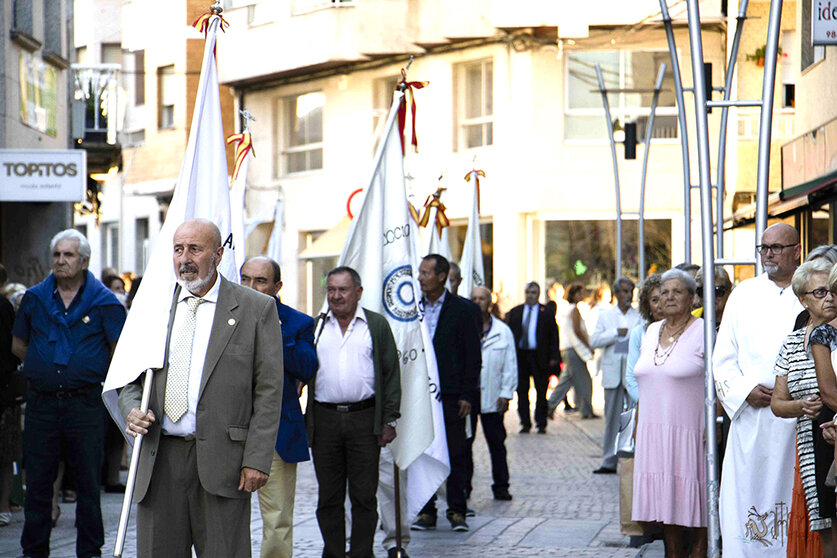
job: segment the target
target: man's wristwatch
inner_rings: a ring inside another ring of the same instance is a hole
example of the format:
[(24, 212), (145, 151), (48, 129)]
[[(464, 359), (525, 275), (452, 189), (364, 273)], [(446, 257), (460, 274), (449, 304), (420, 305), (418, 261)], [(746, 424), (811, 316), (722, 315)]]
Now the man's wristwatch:
[(394, 428), (396, 427), (397, 422), (398, 421), (394, 420), (387, 423), (385, 424), (388, 426)]

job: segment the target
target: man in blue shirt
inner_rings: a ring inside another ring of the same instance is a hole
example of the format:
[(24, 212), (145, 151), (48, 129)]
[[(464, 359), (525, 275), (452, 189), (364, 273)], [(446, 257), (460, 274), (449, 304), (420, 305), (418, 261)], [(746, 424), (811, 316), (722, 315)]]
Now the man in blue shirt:
[(51, 527), (52, 492), (59, 461), (63, 458), (73, 471), (77, 494), (76, 515), (77, 537), (76, 552), (79, 557), (100, 556), (104, 535), (100, 504), (100, 487), (106, 417), (101, 398), (101, 384), (105, 379), (110, 359), (126, 317), (125, 309), (111, 292), (87, 270), (90, 256), (90, 246), (85, 236), (72, 228), (54, 235), (50, 244), (53, 271), (43, 282), (25, 292), (13, 329), (12, 351), (23, 363), (23, 373), (28, 382), (23, 444), (27, 486), (24, 527), (20, 542), (24, 555), (38, 558), (48, 556)]
[(240, 271), (242, 285), (275, 298), (278, 313), (282, 326), (284, 361), (284, 378), (281, 416), (270, 474), (267, 482), (259, 491), (259, 500), (263, 521), (263, 533), (261, 551), (261, 558), (291, 558), (293, 551), (293, 522), (297, 463), (309, 460), (308, 443), (304, 420), (298, 399), (297, 382), (306, 383), (313, 378), (318, 368), (318, 360), (314, 343), (314, 319), (280, 302), (278, 294), (282, 286), (280, 265), (268, 257), (256, 257), (246, 260)]

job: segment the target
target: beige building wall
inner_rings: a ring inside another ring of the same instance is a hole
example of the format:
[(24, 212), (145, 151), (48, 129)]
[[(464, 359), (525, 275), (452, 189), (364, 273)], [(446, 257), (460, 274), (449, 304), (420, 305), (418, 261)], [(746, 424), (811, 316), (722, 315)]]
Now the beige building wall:
[[(615, 198), (609, 144), (605, 137), (590, 142), (564, 140), (566, 65), (568, 51), (585, 48), (583, 39), (565, 46), (562, 54), (555, 45), (517, 51), (509, 41), (464, 47), (448, 52), (417, 56), (410, 69), (410, 80), (429, 80), (430, 86), (417, 92), (419, 153), (405, 157), (405, 168), (413, 178), (409, 187), (417, 206), (437, 187), (440, 173), (446, 190), (443, 200), (454, 223), (465, 223), (469, 198), (463, 177), (474, 164), (488, 175), (482, 183), (482, 216), (493, 222), (494, 288), (513, 300), (521, 299), (524, 282), (544, 279), (544, 224), (550, 220), (615, 219)], [(282, 260), (285, 299), (293, 305), (306, 287), (297, 256), (303, 247), (300, 238), (305, 232), (329, 230), (345, 215), (346, 199), (354, 190), (365, 186), (371, 171), (374, 141), (377, 89), (383, 80), (397, 76), (403, 62), (316, 78), (318, 59), (302, 48), (286, 52), (272, 45), (293, 42), (297, 29), (308, 29), (304, 16), (297, 16), (281, 38), (263, 44), (260, 51), (284, 54), (269, 58), (242, 54), (281, 26), (267, 22), (248, 29), (246, 8), (234, 8), (224, 14), (232, 25), (218, 51), (222, 82), (239, 82), (245, 105), (258, 119), (251, 127), (256, 155), (248, 170), (247, 218), (259, 216), (281, 195), (285, 208)], [(459, 64), (489, 58), (493, 64), (493, 145), (464, 150), (456, 144), (456, 70)], [(679, 140), (653, 140), (647, 179), (646, 218), (671, 219), (672, 263), (680, 263), (684, 254), (682, 165)], [(282, 107), (288, 97), (319, 91), (326, 96), (323, 117), (323, 169), (287, 175), (275, 161), (282, 155), (285, 120)], [(668, 53), (662, 28), (643, 28), (611, 32), (593, 31), (590, 41), (598, 49), (652, 49)], [(639, 144), (636, 161), (624, 161), (622, 146), (618, 146), (623, 211), (638, 211), (643, 144)], [(705, 55), (713, 63), (716, 83), (723, 81), (724, 37), (715, 26), (705, 31)], [(422, 12), (420, 34), (428, 41), (451, 20), (448, 3)], [(679, 19), (676, 33), (681, 66), (686, 88), (692, 84), (687, 32)], [(299, 76), (280, 78), (267, 74), (266, 67), (279, 71), (279, 57), (287, 67), (299, 67)], [(624, 3), (614, 3), (626, 21), (639, 21), (645, 14), (636, 3), (628, 16)], [(699, 208), (694, 194), (693, 254), (699, 255)], [(323, 10), (310, 17), (344, 19), (349, 9)], [(543, 17), (529, 21), (560, 25), (559, 16), (543, 8)], [(533, 17), (534, 3), (521, 3), (521, 17)], [(693, 174), (697, 176), (696, 149), (690, 120)], [(498, 11), (488, 11), (482, 20), (496, 23)], [(709, 123), (716, 128), (721, 113), (715, 110)], [(658, 2), (645, 2), (648, 13), (653, 15)], [(493, 28), (488, 36), (501, 38), (500, 29)], [(313, 37), (328, 43), (324, 30)], [(433, 2), (416, 2), (425, 8)], [(472, 2), (460, 9), (473, 9)]]

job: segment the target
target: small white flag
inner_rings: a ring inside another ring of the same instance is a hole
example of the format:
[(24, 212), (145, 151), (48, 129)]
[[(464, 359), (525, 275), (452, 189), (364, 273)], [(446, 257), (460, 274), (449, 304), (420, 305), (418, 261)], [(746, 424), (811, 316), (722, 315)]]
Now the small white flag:
[(472, 289), (477, 286), (485, 286), (485, 275), (482, 254), (482, 249), (479, 218), (479, 187), (480, 171), (471, 171), (468, 176), (472, 178), (467, 182), (473, 186), (471, 209), (469, 213), (468, 227), (463, 247), (460, 265), (462, 277), (462, 284), (459, 292), (463, 297), (470, 298)]

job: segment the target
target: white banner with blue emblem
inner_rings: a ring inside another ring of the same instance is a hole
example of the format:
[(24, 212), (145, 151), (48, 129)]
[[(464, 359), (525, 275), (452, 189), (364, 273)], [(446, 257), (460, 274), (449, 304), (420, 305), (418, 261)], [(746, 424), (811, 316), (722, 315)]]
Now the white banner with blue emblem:
[(450, 470), (441, 404), (435, 395), (438, 390), (438, 373), (430, 339), (419, 312), (420, 288), (417, 281), (419, 259), (418, 226), (410, 215), (405, 188), (402, 150), (396, 121), (397, 111), (404, 94), (396, 92), (386, 125), (384, 139), (379, 146), (375, 159), (375, 167), (360, 210), (353, 220), (339, 263), (354, 268), (360, 274), (364, 288), (361, 305), (386, 317), (392, 329), (399, 353), (401, 372), (401, 417), (397, 424), (397, 437), (392, 445), (392, 453), (399, 468), (407, 471), (407, 517), (413, 518), (447, 478)]

